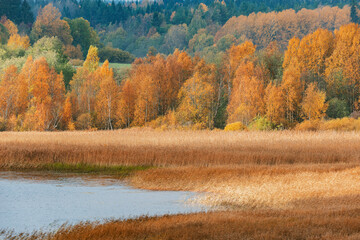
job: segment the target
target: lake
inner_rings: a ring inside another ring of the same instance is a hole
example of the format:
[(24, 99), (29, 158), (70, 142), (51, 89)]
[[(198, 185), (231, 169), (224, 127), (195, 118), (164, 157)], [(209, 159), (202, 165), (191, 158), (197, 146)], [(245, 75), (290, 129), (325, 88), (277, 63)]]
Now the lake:
[(169, 214), (188, 213), (206, 211), (206, 207), (189, 203), (189, 199), (195, 197), (196, 193), (173, 191), (154, 191), (140, 190), (129, 187), (119, 180), (103, 177), (80, 175), (9, 172), (0, 172), (0, 229), (12, 229), (16, 232), (31, 232), (35, 230), (47, 231), (56, 229), (65, 223), (74, 224), (84, 221), (102, 221), (106, 219), (122, 219), (135, 218), (144, 215), (153, 216)]

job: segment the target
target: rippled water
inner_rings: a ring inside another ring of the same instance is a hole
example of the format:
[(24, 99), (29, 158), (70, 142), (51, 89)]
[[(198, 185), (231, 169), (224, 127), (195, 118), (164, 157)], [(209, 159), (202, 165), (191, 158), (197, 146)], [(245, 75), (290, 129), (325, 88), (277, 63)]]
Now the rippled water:
[(121, 219), (132, 218), (144, 215), (152, 216), (157, 215), (196, 212), (206, 210), (204, 207), (187, 203), (186, 200), (195, 196), (194, 193), (185, 192), (163, 191), (150, 191), (134, 189), (122, 184), (120, 181), (106, 178), (95, 177), (54, 175), (49, 175), (9, 172), (0, 172), (0, 229), (12, 229), (16, 232), (31, 232), (35, 230), (41, 230), (45, 231), (54, 229), (65, 223), (73, 224), (83, 221), (92, 221), (108, 219)]

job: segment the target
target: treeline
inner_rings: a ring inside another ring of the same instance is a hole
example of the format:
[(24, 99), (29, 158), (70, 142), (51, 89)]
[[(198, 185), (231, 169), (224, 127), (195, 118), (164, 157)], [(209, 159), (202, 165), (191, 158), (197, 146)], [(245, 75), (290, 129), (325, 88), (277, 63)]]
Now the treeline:
[(209, 12), (209, 17), (215, 22), (222, 25), (232, 16), (247, 15), (254, 13), (261, 12), (282, 11), (288, 9), (293, 9), (297, 11), (303, 8), (310, 9), (314, 9), (320, 6), (335, 6), (342, 7), (347, 4), (351, 4), (351, 0), (311, 0), (299, 1), (291, 0), (287, 1), (279, 0), (255, 0), (257, 1), (247, 0), (240, 1), (232, 0), (225, 0), (221, 1), (213, 0), (189, 0), (181, 1), (177, 0), (157, 1), (146, 0), (138, 1), (115, 1), (93, 0), (36, 0), (31, 2), (35, 14), (39, 8), (43, 7), (49, 3), (53, 3), (57, 7), (58, 7), (64, 16), (70, 18), (75, 18), (82, 17), (88, 19), (94, 27), (99, 24), (105, 25), (125, 22), (130, 18), (148, 14), (153, 15), (154, 25), (157, 20), (157, 22), (164, 21), (165, 23), (180, 24), (184, 23), (189, 24), (195, 15), (194, 10), (201, 4), (208, 6)]
[(98, 34), (90, 25), (88, 21), (83, 18), (70, 19), (66, 18), (62, 19), (59, 10), (51, 4), (49, 4), (39, 10), (36, 20), (30, 29), (24, 29), (22, 25), (17, 25), (6, 16), (2, 16), (0, 22), (0, 42), (3, 46), (0, 47), (2, 50), (8, 52), (5, 54), (7, 59), (14, 57), (23, 57), (26, 50), (40, 39), (44, 37), (57, 37), (61, 42), (64, 53), (65, 56), (72, 59), (83, 59), (83, 56), (87, 54), (90, 45), (101, 47), (100, 56), (103, 59), (111, 59), (112, 62), (123, 63), (130, 63), (134, 60), (134, 56), (129, 53), (122, 50), (110, 47), (106, 47), (100, 43)]
[[(176, 49), (187, 50), (192, 56), (199, 55), (208, 62), (219, 63), (220, 56), (233, 44), (239, 44), (248, 40), (254, 42), (260, 49), (264, 48), (271, 42), (277, 40), (281, 49), (285, 49), (288, 41), (293, 37), (302, 37), (320, 28), (325, 28), (332, 31), (342, 25), (352, 22), (359, 23), (357, 1), (310, 0), (302, 1), (260, 0), (255, 1), (245, 0), (241, 1), (229, 0), (220, 1), (214, 0), (179, 1), (175, 0), (165, 1), (136, 1), (132, 2), (93, 0), (38, 0), (29, 2), (35, 16), (50, 2), (58, 8), (69, 24), (73, 33), (87, 26), (81, 26), (74, 30), (69, 21), (82, 18), (86, 19), (99, 35), (99, 47), (105, 46), (129, 52), (137, 57), (145, 57), (150, 47), (155, 48), (159, 53), (170, 54)], [(20, 33), (28, 34), (32, 33), (31, 25), (19, 24)], [(13, 12), (3, 10), (9, 19), (13, 20)], [(80, 44), (82, 48), (82, 56), (86, 55), (88, 48)], [(73, 57), (79, 57), (78, 50), (72, 48)], [(75, 38), (73, 44), (76, 48), (79, 43)], [(31, 34), (29, 38), (34, 42), (32, 36), (37, 37)], [(21, 1), (17, 0), (19, 7), (21, 7)], [(14, 15), (14, 22), (18, 21)]]
[(351, 115), (358, 116), (360, 91), (360, 26), (356, 24), (348, 24), (333, 32), (323, 29), (319, 29), (301, 39), (297, 38), (290, 39), (284, 56), (275, 42), (271, 43), (264, 50), (257, 50), (254, 44), (247, 41), (239, 45), (232, 45), (223, 58), (220, 65), (210, 64), (198, 57), (191, 57), (188, 53), (178, 50), (167, 56), (150, 51), (145, 58), (136, 59), (127, 77), (119, 83), (115, 80), (113, 71), (107, 62), (99, 66), (98, 48), (91, 46), (84, 64), (77, 69), (66, 91), (62, 72), (58, 73), (42, 56), (35, 58), (29, 55), (24, 65), (19, 67), (10, 64), (1, 76), (0, 89), (0, 115), (3, 130), (40, 130), (109, 129), (142, 126), (148, 126), (156, 128), (199, 129), (210, 128), (222, 128), (228, 125), (228, 129), (283, 129), (292, 128), (305, 121), (316, 121), (323, 118), (341, 118)]

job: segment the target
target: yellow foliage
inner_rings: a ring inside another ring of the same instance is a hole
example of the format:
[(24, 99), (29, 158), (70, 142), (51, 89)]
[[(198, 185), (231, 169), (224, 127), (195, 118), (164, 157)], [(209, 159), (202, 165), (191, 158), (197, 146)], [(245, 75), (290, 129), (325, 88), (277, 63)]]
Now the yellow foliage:
[(326, 96), (325, 92), (319, 91), (314, 83), (311, 83), (308, 87), (305, 92), (305, 96), (301, 105), (304, 118), (310, 120), (314, 120), (322, 118), (325, 114), (326, 110), (328, 106), (325, 102)]
[(310, 121), (307, 120), (297, 125), (295, 129), (301, 131), (314, 131), (318, 130), (325, 131), (360, 131), (360, 119), (348, 118), (347, 117), (340, 119), (336, 119), (325, 121), (316, 120)]
[(9, 39), (7, 44), (10, 49), (19, 49), (19, 48), (27, 50), (30, 46), (30, 40), (28, 36), (21, 36), (18, 34), (13, 34), (15, 35), (11, 35)]
[(74, 131), (76, 129), (75, 126), (74, 121), (73, 123), (72, 121), (68, 123), (67, 128), (69, 131)]
[(224, 130), (227, 131), (240, 131), (247, 130), (246, 126), (241, 122), (234, 122), (236, 123), (232, 123), (227, 125), (226, 126)]
[(295, 127), (295, 130), (302, 131), (315, 131), (319, 130), (320, 126), (320, 122), (319, 120), (315, 120), (311, 121), (312, 120), (307, 120), (299, 124)]
[(360, 129), (360, 119), (349, 118), (345, 117), (346, 118), (339, 119), (335, 119), (323, 122), (322, 123), (320, 127), (320, 130), (327, 130), (346, 131), (359, 131)]
[(90, 72), (91, 72), (95, 71), (98, 67), (99, 65), (98, 48), (94, 46), (90, 46), (89, 51), (88, 49), (88, 54), (83, 66), (86, 69)]

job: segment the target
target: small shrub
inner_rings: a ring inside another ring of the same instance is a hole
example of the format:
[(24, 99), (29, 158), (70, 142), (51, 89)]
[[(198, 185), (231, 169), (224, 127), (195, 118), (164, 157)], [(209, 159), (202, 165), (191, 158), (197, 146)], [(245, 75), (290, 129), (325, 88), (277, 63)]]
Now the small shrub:
[(245, 125), (241, 122), (234, 122), (236, 123), (232, 123), (227, 125), (226, 126), (224, 130), (227, 131), (243, 131), (247, 129)]
[(276, 125), (270, 121), (265, 117), (257, 117), (248, 125), (249, 130), (258, 131), (263, 131), (272, 130), (276, 129)]
[(319, 120), (309, 121), (311, 120), (307, 120), (303, 122), (302, 122), (297, 125), (296, 124), (295, 130), (302, 131), (315, 131), (319, 130), (320, 126), (320, 122)]
[(326, 130), (345, 131), (359, 131), (360, 129), (360, 119), (347, 118), (344, 118), (340, 119), (336, 119), (323, 122), (322, 123), (320, 127), (321, 130)]

